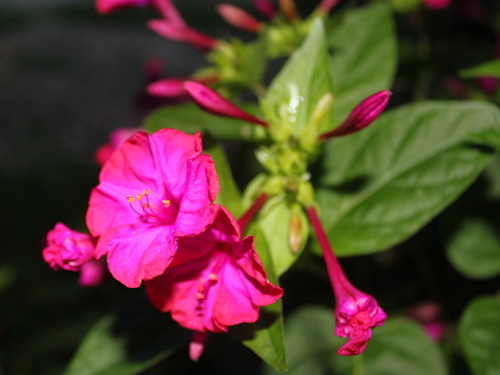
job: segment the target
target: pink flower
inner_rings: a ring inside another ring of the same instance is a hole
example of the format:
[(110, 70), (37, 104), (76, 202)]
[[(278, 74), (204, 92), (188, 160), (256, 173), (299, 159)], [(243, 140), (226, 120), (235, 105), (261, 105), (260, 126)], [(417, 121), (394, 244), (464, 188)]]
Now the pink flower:
[(219, 190), (218, 180), (211, 156), (201, 154), (202, 150), (200, 134), (190, 135), (171, 129), (163, 129), (153, 134), (137, 133), (127, 140), (120, 149), (115, 152), (104, 166), (100, 175), (100, 184), (92, 191), (87, 214), (87, 224), (94, 237), (101, 237), (96, 248), (96, 256), (100, 257), (107, 254), (108, 267), (114, 277), (128, 287), (138, 287), (142, 280), (150, 279), (163, 273), (174, 257), (179, 237), (198, 235), (213, 222), (220, 206), (212, 204)]
[(117, 149), (119, 149), (126, 140), (135, 133), (144, 130), (141, 128), (118, 128), (113, 131), (110, 135), (109, 139), (109, 143), (102, 146), (96, 151), (94, 156), (97, 163), (102, 166), (111, 156)]
[(194, 237), (179, 238), (179, 248), (171, 264), (162, 275), (146, 282), (146, 290), (153, 305), (163, 312), (170, 312), (173, 319), (186, 328), (199, 332), (226, 332), (231, 325), (255, 322), (259, 315), (259, 307), (275, 303), (282, 295), (284, 291), (267, 280), (265, 271), (254, 249), (253, 237), (246, 237), (241, 240), (238, 225), (227, 210), (222, 207), (216, 219), (206, 232)]
[(244, 30), (256, 33), (260, 31), (262, 27), (261, 23), (248, 13), (242, 9), (238, 7), (232, 5), (226, 4), (219, 4), (217, 7), (217, 11), (225, 21), (234, 26)]
[(215, 91), (200, 83), (192, 81), (187, 81), (185, 84), (185, 89), (193, 101), (202, 109), (208, 113), (218, 116), (229, 117), (258, 124), (264, 127), (268, 127), (268, 124), (264, 121), (244, 111), (235, 105)]
[(343, 355), (356, 355), (363, 352), (372, 334), (372, 328), (383, 325), (387, 316), (373, 297), (357, 289), (349, 282), (332, 250), (325, 232), (314, 207), (308, 207), (307, 212), (321, 248), (336, 300), (335, 316), (336, 320), (335, 335), (342, 337), (349, 337), (349, 339), (336, 353)]
[(391, 91), (384, 90), (374, 94), (365, 99), (353, 109), (346, 120), (337, 128), (332, 131), (325, 133), (320, 136), (321, 139), (328, 139), (334, 137), (346, 135), (359, 131), (370, 125), (373, 121), (379, 117), (386, 107), (391, 96)]
[(43, 258), (53, 270), (62, 269), (76, 272), (81, 271), (79, 284), (83, 286), (95, 286), (100, 284), (103, 280), (105, 274), (105, 270), (102, 264), (95, 261), (94, 257), (95, 253), (95, 246), (97, 239), (88, 234), (76, 231), (70, 229), (62, 223), (57, 223), (53, 229), (47, 233), (47, 246), (43, 249), (42, 254)]
[(444, 321), (441, 318), (442, 307), (438, 302), (426, 301), (411, 307), (411, 308), (406, 311), (406, 315), (420, 323), (429, 338), (434, 341), (439, 341), (444, 335), (446, 329)]
[(424, 4), (429, 8), (435, 10), (442, 9), (447, 7), (451, 5), (451, 0), (424, 0)]

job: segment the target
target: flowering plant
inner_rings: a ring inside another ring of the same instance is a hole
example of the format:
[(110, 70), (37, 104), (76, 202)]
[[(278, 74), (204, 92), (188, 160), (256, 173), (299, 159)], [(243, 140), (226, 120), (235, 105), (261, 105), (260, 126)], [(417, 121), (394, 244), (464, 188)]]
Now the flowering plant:
[[(464, 70), (462, 76), (489, 80), (481, 100), (406, 100), (398, 90), (396, 15), (447, 10), (451, 2), (422, 1), (412, 4), (366, 1), (360, 7), (334, 0), (321, 0), (306, 12), (292, 0), (254, 1), (254, 11), (229, 4), (218, 4), (215, 11), (231, 26), (252, 34), (255, 38), (217, 38), (192, 26), (178, 1), (169, 0), (95, 0), (96, 12), (105, 17), (146, 8), (148, 30), (164, 39), (189, 44), (205, 57), (206, 66), (184, 77), (164, 77), (155, 71), (142, 94), (156, 106), (136, 127), (115, 129), (108, 143), (94, 154), (100, 170), (97, 184), (90, 190), (84, 223), (74, 230), (59, 222), (47, 235), (42, 257), (52, 269), (79, 272), (78, 284), (105, 291), (110, 285), (125, 296), (137, 296), (137, 311), (123, 315), (114, 310), (90, 330), (66, 369), (64, 375), (138, 374), (158, 364), (168, 370), (177, 352), (202, 366), (210, 362), (220, 342), (241, 342), (266, 364), (260, 372), (367, 374), (447, 374), (446, 353), (451, 364), (459, 346), (473, 374), (494, 373), (498, 361), (484, 359), (500, 340), (498, 329), (485, 332), (484, 321), (500, 326), (500, 301), (490, 295), (470, 302), (459, 324), (460, 344), (454, 341), (455, 328), (442, 317), (443, 306), (436, 302), (419, 303), (417, 296), (399, 305), (385, 291), (398, 295), (413, 292), (399, 289), (390, 274), (409, 241), (444, 216), (442, 230), (450, 261), (460, 272), (473, 277), (493, 277), (499, 274), (500, 245), (481, 220), (459, 222), (457, 218), (469, 217), (466, 209), (448, 221), (452, 205), (486, 169), (500, 146), (500, 111), (494, 103), (495, 79), (500, 77), (497, 61)], [(492, 240), (478, 258), (470, 249), (474, 236)], [(145, 322), (140, 331), (155, 332), (137, 341), (128, 323), (136, 319)], [(464, 89), (455, 79), (454, 94), (471, 99), (474, 89)]]

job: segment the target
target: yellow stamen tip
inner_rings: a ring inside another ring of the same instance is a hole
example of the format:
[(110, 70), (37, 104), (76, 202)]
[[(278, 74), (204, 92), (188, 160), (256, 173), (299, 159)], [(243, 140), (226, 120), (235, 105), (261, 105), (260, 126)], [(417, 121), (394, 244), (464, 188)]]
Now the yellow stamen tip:
[(136, 199), (140, 201), (142, 200), (143, 195), (139, 194), (137, 194)]
[(150, 195), (151, 193), (150, 189), (144, 189), (143, 191), (143, 195)]
[(131, 196), (129, 195), (126, 197), (129, 203), (132, 203), (135, 199)]
[(165, 207), (169, 207), (171, 203), (171, 201), (169, 200), (162, 200), (162, 202)]

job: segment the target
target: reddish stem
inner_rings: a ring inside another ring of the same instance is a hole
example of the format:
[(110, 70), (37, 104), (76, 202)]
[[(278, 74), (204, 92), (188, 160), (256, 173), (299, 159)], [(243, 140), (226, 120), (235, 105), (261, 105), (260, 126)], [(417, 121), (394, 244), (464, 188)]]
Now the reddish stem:
[(268, 195), (264, 193), (261, 193), (257, 198), (249, 209), (242, 215), (238, 221), (242, 234), (243, 233), (256, 214), (258, 213), (266, 201), (268, 197)]

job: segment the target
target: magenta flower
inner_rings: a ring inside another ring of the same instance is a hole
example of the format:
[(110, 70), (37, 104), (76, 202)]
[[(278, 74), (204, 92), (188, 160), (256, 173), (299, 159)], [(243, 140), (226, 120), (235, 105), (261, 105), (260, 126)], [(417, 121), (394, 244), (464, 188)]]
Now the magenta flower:
[(274, 303), (284, 294), (281, 288), (270, 283), (267, 279), (265, 271), (254, 249), (253, 237), (246, 237), (241, 240), (238, 225), (227, 210), (222, 207), (215, 221), (204, 233), (194, 237), (179, 238), (179, 248), (171, 264), (162, 275), (146, 282), (146, 290), (153, 305), (163, 312), (170, 312), (173, 319), (186, 328), (199, 332), (226, 332), (231, 325), (255, 322), (259, 315), (259, 307)]
[(241, 8), (228, 4), (219, 4), (217, 7), (217, 11), (226, 22), (230, 24), (243, 30), (249, 31), (255, 33), (259, 33), (262, 27), (262, 24), (252, 16)]
[(102, 166), (111, 156), (116, 150), (120, 148), (125, 141), (131, 136), (136, 133), (144, 130), (141, 128), (118, 128), (113, 131), (110, 135), (109, 139), (109, 143), (105, 144), (96, 150), (94, 157), (97, 163)]
[(390, 91), (384, 90), (374, 94), (365, 99), (353, 109), (346, 120), (337, 128), (332, 131), (325, 133), (320, 136), (321, 139), (327, 139), (350, 134), (361, 130), (368, 126), (379, 117), (386, 107), (392, 94)]
[(229, 117), (258, 124), (264, 127), (268, 127), (268, 124), (264, 121), (244, 111), (235, 105), (215, 91), (200, 83), (192, 81), (187, 81), (185, 84), (185, 89), (194, 102), (202, 109), (208, 113), (218, 116)]
[(96, 248), (96, 257), (107, 255), (108, 266), (113, 276), (128, 287), (138, 287), (142, 280), (150, 279), (163, 273), (174, 257), (179, 237), (198, 235), (213, 222), (220, 206), (212, 204), (219, 190), (218, 180), (211, 156), (201, 154), (202, 150), (200, 134), (190, 135), (171, 129), (163, 129), (153, 134), (137, 133), (127, 140), (120, 149), (115, 152), (104, 166), (100, 174), (100, 184), (92, 191), (87, 214), (87, 224), (94, 237), (101, 237)]
[(62, 269), (76, 272), (80, 271), (80, 277), (79, 284), (83, 286), (94, 286), (98, 285), (103, 281), (105, 274), (105, 269), (103, 265), (95, 260), (95, 247), (97, 239), (88, 234), (72, 230), (62, 223), (57, 223), (53, 229), (47, 233), (47, 244), (42, 253), (43, 258), (53, 270)]
[(349, 339), (336, 353), (343, 355), (356, 355), (363, 352), (372, 334), (372, 328), (383, 325), (387, 316), (373, 297), (357, 289), (349, 282), (333, 252), (315, 209), (312, 207), (308, 207), (307, 212), (321, 248), (336, 300), (335, 316), (336, 320), (335, 335), (342, 337), (349, 337)]

